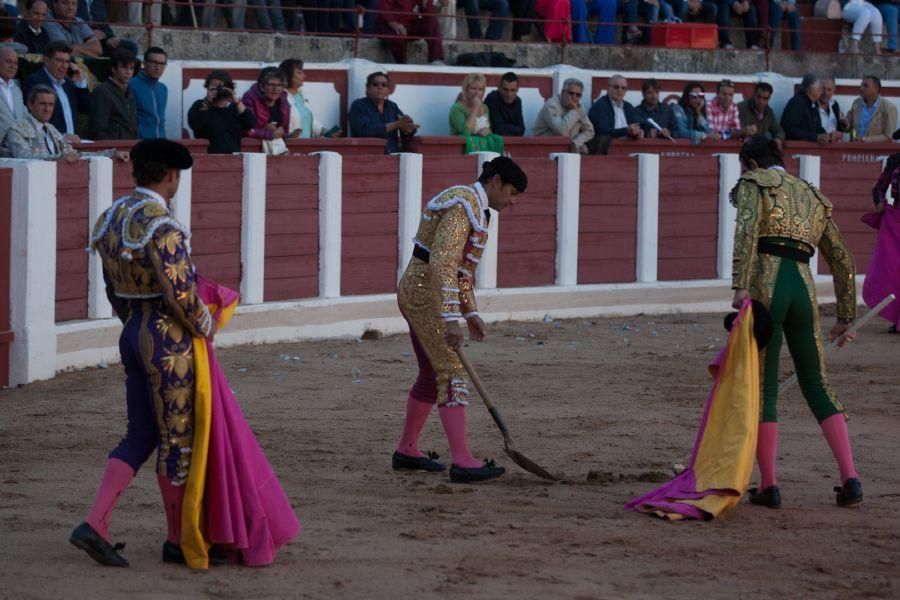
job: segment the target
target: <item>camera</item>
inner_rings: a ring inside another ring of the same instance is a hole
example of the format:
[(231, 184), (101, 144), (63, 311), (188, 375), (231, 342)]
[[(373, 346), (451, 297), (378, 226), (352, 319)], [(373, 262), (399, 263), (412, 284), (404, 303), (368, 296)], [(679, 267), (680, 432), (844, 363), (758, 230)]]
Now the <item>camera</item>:
[(216, 91), (216, 100), (232, 100), (232, 89), (222, 86)]

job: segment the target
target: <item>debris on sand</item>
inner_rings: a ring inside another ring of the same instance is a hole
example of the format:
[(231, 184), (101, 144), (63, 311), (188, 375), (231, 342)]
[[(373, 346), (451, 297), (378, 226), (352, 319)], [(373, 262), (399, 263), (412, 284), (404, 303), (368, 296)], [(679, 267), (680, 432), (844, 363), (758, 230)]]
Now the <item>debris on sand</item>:
[(380, 330), (376, 329), (367, 329), (362, 333), (361, 338), (363, 340), (378, 340), (383, 338), (383, 334)]
[(439, 484), (432, 490), (438, 494), (453, 494), (453, 489), (449, 485), (445, 484)]

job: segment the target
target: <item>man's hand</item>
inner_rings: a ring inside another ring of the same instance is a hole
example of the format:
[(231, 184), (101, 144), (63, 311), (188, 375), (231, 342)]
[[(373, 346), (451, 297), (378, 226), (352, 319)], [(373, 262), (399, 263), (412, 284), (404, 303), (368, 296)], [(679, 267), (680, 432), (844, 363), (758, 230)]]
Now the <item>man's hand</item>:
[(714, 131), (710, 133), (709, 132), (708, 136), (710, 139), (717, 140), (721, 140), (721, 134), (717, 132)]
[(128, 152), (124, 151), (117, 151), (115, 154), (115, 159), (121, 162), (129, 162), (130, 158), (130, 156)]
[(478, 136), (485, 137), (491, 134), (491, 130), (488, 128), (482, 128), (476, 132)]
[(777, 147), (778, 147), (779, 151), (782, 151), (783, 149), (784, 140), (780, 138), (775, 138), (775, 142)]
[(396, 35), (403, 36), (407, 36), (407, 31), (405, 27), (398, 22), (389, 22), (388, 27), (392, 29)]
[(70, 64), (70, 68), (74, 71), (70, 78), (75, 83), (80, 83), (85, 80), (85, 75), (80, 66), (77, 63), (73, 62)]
[(486, 326), (482, 319), (478, 315), (474, 315), (466, 319), (466, 321), (469, 333), (469, 339), (477, 341), (484, 341), (486, 334)]
[[(92, 29), (93, 36), (100, 40), (106, 39), (106, 35), (102, 30), (98, 29)], [(113, 38), (110, 38), (109, 42)]]
[(62, 156), (62, 161), (70, 164), (78, 161), (79, 157), (77, 152), (68, 152)]
[(461, 346), (463, 339), (462, 331), (457, 320), (445, 321), (445, 325), (446, 329), (444, 337), (447, 344), (455, 350), (458, 350)]
[(627, 135), (633, 139), (643, 139), (643, 133), (638, 123), (633, 123), (627, 126)]
[(732, 303), (732, 307), (736, 309), (740, 309), (746, 299), (750, 298), (750, 294), (749, 290), (745, 289), (736, 289), (734, 295)]
[(692, 15), (696, 15), (700, 14), (702, 6), (702, 0), (688, 0), (688, 6), (689, 10), (688, 12)]
[(830, 134), (831, 142), (841, 142), (843, 138), (843, 136), (842, 132), (836, 130)]
[(284, 128), (280, 126), (276, 126), (273, 122), (266, 125), (266, 129), (273, 131), (273, 139), (283, 138), (285, 134)]
[(206, 335), (206, 339), (211, 343), (213, 343), (215, 334), (217, 333), (218, 325), (217, 321), (213, 318), (212, 321), (209, 333)]
[(752, 124), (743, 129), (742, 135), (745, 137), (751, 137), (757, 134), (758, 130), (756, 126)]
[(107, 38), (107, 46), (113, 49), (117, 48), (120, 46), (121, 40), (117, 37), (111, 37)]
[(825, 133), (821, 134), (818, 134), (816, 140), (818, 144), (822, 145), (826, 145), (830, 143), (831, 141), (829, 134)]
[(79, 136), (75, 134), (67, 134), (63, 136), (69, 143), (74, 144), (80, 144), (81, 140)]
[(839, 347), (843, 347), (847, 342), (852, 342), (855, 338), (855, 333), (847, 333), (851, 326), (851, 323), (844, 323), (836, 322), (829, 332), (828, 342), (830, 342), (840, 337), (838, 344)]

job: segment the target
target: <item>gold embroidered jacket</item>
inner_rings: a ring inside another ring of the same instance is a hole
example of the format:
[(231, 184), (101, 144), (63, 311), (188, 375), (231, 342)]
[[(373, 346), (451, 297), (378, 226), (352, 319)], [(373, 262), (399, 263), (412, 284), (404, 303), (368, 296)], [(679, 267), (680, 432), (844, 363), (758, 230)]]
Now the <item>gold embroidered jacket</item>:
[(190, 259), (188, 240), (190, 234), (178, 221), (171, 217), (165, 204), (161, 200), (137, 191), (118, 200), (99, 217), (91, 237), (91, 249), (99, 252), (103, 265), (108, 297), (120, 319), (125, 320), (128, 316), (128, 300), (162, 298), (174, 317), (194, 336), (207, 336), (213, 323), (205, 305), (196, 293), (194, 268)]
[(445, 320), (452, 320), (461, 317), (470, 317), (478, 313), (474, 293), (474, 277), (488, 238), (486, 217), (479, 201), (478, 192), (473, 186), (454, 186), (443, 191), (426, 205), (414, 243), (430, 252), (429, 269), (433, 287), (441, 290), (441, 317)]
[(757, 169), (745, 173), (732, 191), (732, 201), (737, 208), (737, 222), (734, 245), (732, 289), (749, 289), (757, 257), (757, 248), (760, 238), (776, 238), (792, 240), (801, 243), (810, 253), (817, 247), (832, 271), (837, 302), (837, 317), (856, 318), (855, 263), (832, 218), (832, 204), (819, 190), (812, 185), (779, 169)]

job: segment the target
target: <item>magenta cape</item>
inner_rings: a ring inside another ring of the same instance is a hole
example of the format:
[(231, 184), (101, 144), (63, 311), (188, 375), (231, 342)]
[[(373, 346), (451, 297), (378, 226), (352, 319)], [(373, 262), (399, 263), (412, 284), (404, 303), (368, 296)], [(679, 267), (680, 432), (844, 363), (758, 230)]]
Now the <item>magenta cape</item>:
[[(267, 565), (274, 561), (276, 549), (290, 541), (300, 531), (300, 524), (289, 501), (244, 416), (216, 359), (213, 345), (206, 341), (209, 368), (210, 416), (205, 482), (197, 521), (203, 541), (238, 551), (242, 563), (251, 566)], [(220, 325), (224, 325), (237, 303), (238, 293), (198, 276), (198, 291)], [(195, 562), (206, 562), (205, 550)], [(192, 559), (185, 547), (185, 558)], [(191, 510), (186, 504), (184, 516)], [(194, 459), (200, 458), (195, 451)]]
[(748, 299), (734, 322), (725, 347), (709, 366), (715, 382), (706, 402), (689, 467), (667, 483), (625, 504), (625, 508), (673, 520), (688, 519), (711, 519), (737, 504), (747, 486), (754, 464), (759, 415), (759, 374), (758, 349), (753, 333), (753, 316)]
[[(878, 230), (876, 245), (864, 279), (862, 295), (867, 306), (874, 307), (891, 293), (900, 298), (900, 209), (885, 204), (884, 212), (871, 212), (864, 215), (860, 220)], [(894, 300), (878, 314), (900, 328), (900, 301)]]

